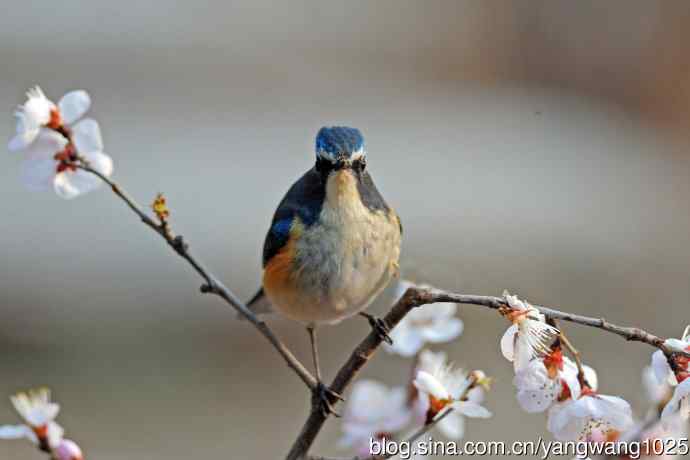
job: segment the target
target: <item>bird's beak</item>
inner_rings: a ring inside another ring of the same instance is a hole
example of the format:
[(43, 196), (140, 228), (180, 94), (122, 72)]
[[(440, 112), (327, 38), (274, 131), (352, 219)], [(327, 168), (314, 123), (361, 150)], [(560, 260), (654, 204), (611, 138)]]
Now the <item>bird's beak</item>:
[(341, 155), (337, 157), (335, 164), (334, 169), (338, 170), (345, 169), (351, 169), (353, 164), (351, 159), (349, 157), (342, 155)]

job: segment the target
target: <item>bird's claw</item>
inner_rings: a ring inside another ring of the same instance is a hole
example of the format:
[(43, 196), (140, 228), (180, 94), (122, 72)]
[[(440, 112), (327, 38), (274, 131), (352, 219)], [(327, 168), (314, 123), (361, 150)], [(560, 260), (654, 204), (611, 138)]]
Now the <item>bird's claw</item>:
[(314, 389), (314, 396), (317, 400), (321, 410), (326, 417), (331, 414), (338, 418), (342, 416), (334, 409), (333, 405), (338, 401), (345, 401), (345, 399), (339, 394), (329, 388), (320, 381)]
[(366, 316), (367, 319), (372, 328), (377, 334), (381, 339), (390, 345), (393, 345), (393, 341), (389, 334), (391, 331), (384, 320), (380, 318), (373, 316)]

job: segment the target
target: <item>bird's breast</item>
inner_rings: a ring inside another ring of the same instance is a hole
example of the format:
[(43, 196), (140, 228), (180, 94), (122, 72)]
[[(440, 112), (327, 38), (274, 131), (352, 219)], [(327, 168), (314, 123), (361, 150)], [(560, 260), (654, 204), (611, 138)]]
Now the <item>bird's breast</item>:
[[(371, 210), (362, 203), (357, 187), (356, 177), (347, 169), (330, 175), (326, 187), (326, 195), (318, 221), (307, 228), (301, 226), (298, 237), (291, 239), (284, 252), (286, 256), (271, 268), (273, 260), (266, 269), (264, 287), (275, 306), (287, 316), (306, 322), (337, 322), (366, 308), (397, 273), (401, 238), (397, 217), (393, 211), (387, 209)], [(281, 274), (287, 281), (280, 284), (288, 287), (289, 294), (284, 287), (281, 294), (270, 295), (271, 288), (266, 285), (266, 274), (270, 271)], [(280, 265), (289, 268), (279, 269)]]

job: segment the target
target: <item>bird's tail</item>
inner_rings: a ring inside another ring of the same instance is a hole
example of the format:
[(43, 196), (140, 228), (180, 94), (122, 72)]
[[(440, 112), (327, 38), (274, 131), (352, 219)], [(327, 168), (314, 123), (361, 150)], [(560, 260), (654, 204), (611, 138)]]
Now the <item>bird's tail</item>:
[[(274, 311), (273, 307), (264, 291), (262, 286), (253, 297), (246, 304), (249, 309), (257, 315), (261, 315), (271, 313)], [(238, 313), (237, 316), (238, 319), (245, 319), (242, 315)]]

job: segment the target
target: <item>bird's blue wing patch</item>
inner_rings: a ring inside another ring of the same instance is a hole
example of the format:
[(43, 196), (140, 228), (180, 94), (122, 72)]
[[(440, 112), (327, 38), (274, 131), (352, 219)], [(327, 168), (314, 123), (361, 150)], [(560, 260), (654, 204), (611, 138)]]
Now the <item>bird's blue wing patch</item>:
[(281, 219), (274, 223), (270, 231), (279, 238), (288, 237), (290, 229), (292, 225), (293, 218), (285, 218)]
[(265, 240), (263, 254), (263, 265), (265, 266), (271, 258), (279, 252), (287, 243), (289, 239), (290, 231), (294, 218), (294, 216), (288, 216), (290, 217), (276, 218), (268, 232)]

